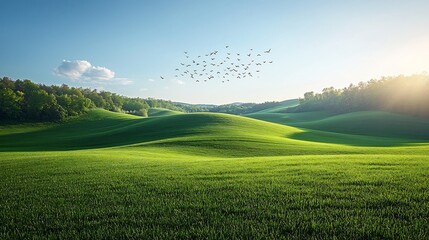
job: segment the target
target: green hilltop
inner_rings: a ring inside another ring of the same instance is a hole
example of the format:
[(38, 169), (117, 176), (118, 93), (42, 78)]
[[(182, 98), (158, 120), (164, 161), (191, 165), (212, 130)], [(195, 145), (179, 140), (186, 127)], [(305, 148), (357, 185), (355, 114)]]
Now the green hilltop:
[(184, 112), (176, 111), (172, 110), (163, 108), (150, 108), (148, 111), (148, 115), (152, 117), (161, 116), (167, 116), (171, 115), (180, 114)]

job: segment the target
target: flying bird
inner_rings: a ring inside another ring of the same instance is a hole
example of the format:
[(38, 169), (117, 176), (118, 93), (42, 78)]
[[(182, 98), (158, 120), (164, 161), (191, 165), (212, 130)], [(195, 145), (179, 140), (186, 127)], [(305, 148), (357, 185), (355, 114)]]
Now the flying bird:
[[(264, 69), (260, 69), (267, 63), (273, 63), (273, 61), (268, 59), (259, 59), (253, 57), (260, 57), (271, 52), (271, 49), (259, 52), (251, 48), (246, 52), (236, 52), (232, 49), (230, 50), (230, 45), (225, 45), (224, 51), (220, 50), (207, 51), (205, 54), (196, 55), (188, 54), (188, 51), (184, 51), (186, 58), (190, 59), (179, 65), (186, 67), (185, 69), (180, 68), (174, 68), (177, 74), (171, 76), (178, 77), (179, 74), (183, 77), (195, 80), (198, 82), (204, 82), (215, 79), (223, 82), (238, 79), (252, 78), (256, 73), (260, 72)], [(262, 67), (258, 69), (254, 69), (254, 65)], [(233, 76), (233, 78), (227, 80), (227, 76)], [(166, 76), (161, 76), (161, 79), (167, 79)], [(207, 76), (199, 79), (197, 78), (205, 75)], [(229, 58), (232, 56), (237, 56), (232, 58)], [(248, 56), (246, 57), (239, 57), (241, 56)], [(260, 77), (256, 75), (255, 77)]]

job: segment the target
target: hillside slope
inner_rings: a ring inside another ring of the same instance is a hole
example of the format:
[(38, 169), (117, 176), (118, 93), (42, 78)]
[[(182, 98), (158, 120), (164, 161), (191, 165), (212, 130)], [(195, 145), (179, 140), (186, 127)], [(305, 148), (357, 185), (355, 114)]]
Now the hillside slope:
[(182, 112), (170, 110), (171, 109), (159, 108), (150, 108), (148, 111), (148, 116), (151, 117), (168, 116), (172, 115), (181, 114)]
[[(281, 125), (234, 115), (213, 113), (176, 114), (158, 117), (142, 118), (124, 114), (109, 112), (105, 110), (94, 110), (83, 116), (64, 124), (54, 124), (48, 127), (42, 127), (38, 130), (30, 127), (31, 131), (5, 133), (0, 135), (0, 151), (49, 151), (72, 150), (114, 147), (141, 147), (145, 148), (156, 147), (156, 151), (163, 151), (167, 149), (184, 152), (195, 155), (230, 156), (269, 156), (315, 154), (355, 153), (356, 149), (345, 145), (364, 146), (397, 146), (421, 141), (396, 138), (384, 138), (368, 136), (359, 136), (318, 131), (301, 130), (295, 127)], [(386, 151), (374, 148), (370, 151)], [(333, 143), (342, 145), (327, 144), (325, 143)]]
[(291, 99), (276, 103), (275, 106), (273, 106), (251, 113), (253, 114), (272, 113), (282, 111), (290, 107), (291, 107), (295, 106), (299, 104), (299, 100), (297, 99)]
[(298, 129), (227, 114), (211, 113), (181, 114), (168, 114), (158, 117), (141, 118), (130, 115), (110, 112), (105, 110), (96, 109), (81, 117), (64, 124), (54, 124), (48, 128), (32, 129), (27, 132), (12, 132), (3, 134), (0, 139), (0, 148), (32, 149), (36, 150), (45, 148), (55, 150), (109, 147), (145, 143), (162, 140), (164, 141), (178, 138), (213, 139), (267, 139), (271, 137), (278, 138), (298, 132)]
[(331, 113), (321, 112), (286, 113), (259, 113), (246, 115), (249, 117), (266, 121), (307, 129), (347, 134), (405, 139), (429, 140), (429, 119), (415, 117), (379, 111), (364, 111), (362, 112), (357, 112), (335, 115)]

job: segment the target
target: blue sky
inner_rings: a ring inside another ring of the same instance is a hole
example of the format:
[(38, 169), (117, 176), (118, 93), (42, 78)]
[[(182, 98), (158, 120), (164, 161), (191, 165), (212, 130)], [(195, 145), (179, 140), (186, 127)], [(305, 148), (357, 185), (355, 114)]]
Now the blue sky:
[[(325, 86), (343, 87), (349, 84), (385, 76), (403, 74), (408, 75), (429, 70), (429, 1), (415, 1), (376, 0), (368, 1), (153, 1), (93, 1), (1, 0), (2, 18), (0, 22), (0, 75), (18, 79), (27, 79), (46, 84), (64, 84), (108, 90), (132, 97), (152, 97), (192, 103), (262, 102), (300, 97), (307, 91), (321, 91)], [(188, 77), (174, 77), (176, 67), (185, 60), (183, 52), (187, 50), (192, 57), (217, 50), (224, 53), (226, 44), (230, 46), (230, 51), (245, 54), (252, 48), (260, 52), (271, 49), (268, 60), (274, 60), (273, 64), (265, 64), (258, 77), (236, 80), (226, 83), (219, 81), (199, 83)]]

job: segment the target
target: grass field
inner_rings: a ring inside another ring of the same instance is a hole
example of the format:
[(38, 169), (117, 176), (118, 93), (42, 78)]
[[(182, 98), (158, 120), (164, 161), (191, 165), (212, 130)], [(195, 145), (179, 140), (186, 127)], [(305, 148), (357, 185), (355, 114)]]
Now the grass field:
[(189, 238), (324, 239), (328, 238), (351, 239), (429, 239), (429, 120), (377, 112), (359, 113), (337, 116), (325, 113), (311, 113), (295, 114), (278, 113), (282, 108), (277, 105), (277, 109), (268, 109), (245, 117), (211, 113), (180, 114), (160, 109), (154, 109), (149, 118), (144, 118), (98, 110), (63, 124), (36, 124), (4, 125), (0, 127), (0, 239), (35, 238), (159, 238)]

